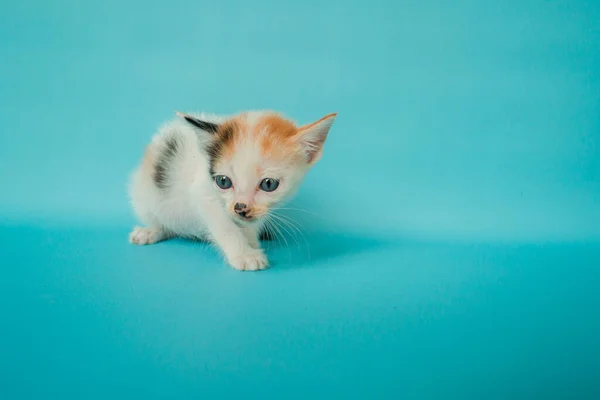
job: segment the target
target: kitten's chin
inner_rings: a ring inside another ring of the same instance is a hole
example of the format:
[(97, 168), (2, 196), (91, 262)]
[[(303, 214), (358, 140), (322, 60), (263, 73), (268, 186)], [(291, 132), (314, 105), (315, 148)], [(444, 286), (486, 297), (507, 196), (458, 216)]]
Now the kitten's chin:
[(231, 217), (236, 224), (240, 226), (247, 226), (252, 225), (258, 222), (264, 218), (264, 215), (259, 216), (243, 217), (239, 215), (236, 214), (231, 216)]

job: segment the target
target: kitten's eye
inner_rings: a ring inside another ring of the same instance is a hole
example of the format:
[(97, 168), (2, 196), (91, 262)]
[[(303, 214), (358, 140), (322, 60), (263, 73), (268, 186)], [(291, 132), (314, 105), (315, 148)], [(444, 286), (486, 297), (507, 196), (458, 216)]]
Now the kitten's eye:
[(229, 177), (222, 175), (218, 175), (214, 177), (215, 181), (215, 182), (219, 188), (226, 190), (232, 187), (232, 183)]
[(260, 189), (266, 192), (272, 192), (277, 189), (279, 185), (279, 181), (275, 179), (270, 178), (266, 178), (261, 181), (260, 185)]

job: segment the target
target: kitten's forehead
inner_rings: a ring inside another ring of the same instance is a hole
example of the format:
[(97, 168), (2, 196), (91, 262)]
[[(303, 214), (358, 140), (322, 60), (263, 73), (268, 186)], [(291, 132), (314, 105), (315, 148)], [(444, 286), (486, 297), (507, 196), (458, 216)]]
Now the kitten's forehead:
[(297, 134), (297, 129), (294, 123), (286, 119), (275, 113), (263, 112), (248, 112), (240, 116), (239, 119), (241, 121), (239, 135), (241, 139), (246, 139), (250, 142), (258, 145), (264, 156), (267, 156), (274, 152), (280, 152), (292, 149), (286, 149), (286, 147), (290, 147), (288, 139)]
[(276, 165), (280, 163), (288, 163), (296, 158), (296, 147), (291, 139), (298, 131), (294, 123), (274, 113), (260, 112), (245, 112), (223, 123), (215, 138), (212, 154), (214, 158), (214, 165), (229, 163), (237, 169), (243, 169), (245, 175), (249, 175), (251, 170), (259, 173), (258, 169)]

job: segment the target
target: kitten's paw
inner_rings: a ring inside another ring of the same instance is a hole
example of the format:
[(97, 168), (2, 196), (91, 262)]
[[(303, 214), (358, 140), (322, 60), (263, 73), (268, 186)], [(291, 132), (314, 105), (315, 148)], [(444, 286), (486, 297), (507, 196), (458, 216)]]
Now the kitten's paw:
[(250, 249), (236, 257), (231, 258), (229, 262), (232, 267), (238, 270), (249, 271), (264, 270), (269, 266), (267, 258), (263, 251), (260, 249)]
[(165, 234), (163, 230), (159, 228), (155, 228), (135, 227), (129, 236), (130, 243), (140, 245), (144, 245), (153, 244), (165, 239)]

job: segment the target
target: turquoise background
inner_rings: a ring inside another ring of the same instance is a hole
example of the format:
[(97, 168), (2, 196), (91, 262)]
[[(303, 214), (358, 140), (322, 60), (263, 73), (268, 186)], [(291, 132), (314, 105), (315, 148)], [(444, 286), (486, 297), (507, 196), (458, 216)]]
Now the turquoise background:
[[(0, 397), (4, 399), (55, 398), (226, 398), (599, 399), (600, 392), (600, 1), (298, 1), (65, 1), (5, 0), (0, 6)], [(338, 111), (324, 155), (298, 195), (288, 215), (303, 226), (304, 235), (268, 247), (274, 268), (260, 273), (240, 273), (225, 266), (214, 251), (204, 245), (177, 240), (141, 248), (127, 244), (127, 235), (134, 221), (125, 196), (127, 179), (155, 128), (178, 110), (202, 110), (221, 113), (260, 108), (277, 109), (304, 124)]]

